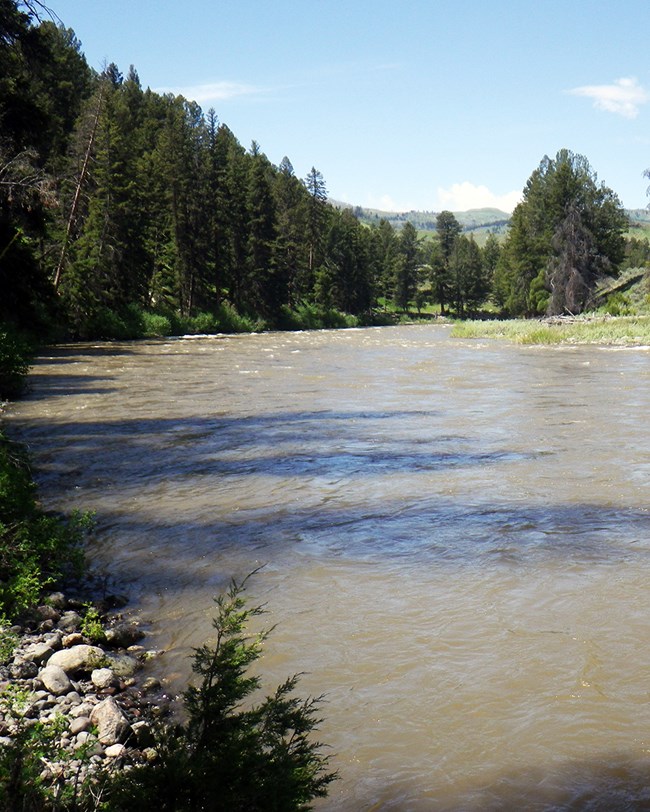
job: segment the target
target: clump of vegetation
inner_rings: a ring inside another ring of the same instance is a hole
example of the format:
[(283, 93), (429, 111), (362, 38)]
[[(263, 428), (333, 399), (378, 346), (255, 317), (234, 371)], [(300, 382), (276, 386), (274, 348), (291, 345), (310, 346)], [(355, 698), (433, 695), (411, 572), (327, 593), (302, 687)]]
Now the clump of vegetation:
[(102, 622), (101, 616), (97, 608), (91, 604), (86, 604), (84, 613), (81, 624), (81, 631), (93, 644), (100, 644), (106, 641), (106, 636)]
[(38, 505), (26, 455), (23, 448), (0, 433), (0, 617), (10, 618), (36, 604), (43, 590), (64, 576), (80, 573), (83, 561), (82, 542), (83, 534), (90, 524), (89, 517), (74, 514), (67, 522), (56, 516), (46, 514)]
[(36, 721), (30, 717), (30, 709), (33, 703), (33, 697), (27, 690), (11, 686), (0, 693), (0, 708), (6, 724), (12, 729), (11, 743), (0, 746), (0, 809), (6, 812), (21, 810), (32, 812), (68, 811), (83, 812), (98, 809), (92, 790), (90, 776), (80, 779), (80, 766), (89, 761), (89, 747), (81, 747), (73, 754), (62, 747), (60, 741), (67, 724), (63, 716), (55, 716), (49, 722)]
[(25, 379), (33, 353), (33, 349), (29, 341), (12, 327), (0, 324), (0, 401), (15, 397), (21, 393)]
[(328, 757), (322, 754), (323, 745), (309, 738), (321, 720), (316, 716), (323, 698), (300, 699), (293, 694), (299, 677), (291, 677), (257, 705), (252, 698), (260, 686), (260, 677), (249, 675), (249, 668), (260, 656), (269, 630), (250, 635), (246, 630), (249, 622), (264, 611), (262, 607), (249, 608), (244, 597), (245, 581), (241, 584), (233, 582), (226, 595), (216, 598), (217, 614), (213, 622), (216, 638), (214, 645), (204, 645), (195, 651), (192, 671), (202, 679), (198, 687), (190, 686), (184, 695), (187, 722), (159, 733), (156, 760), (123, 773), (107, 789), (108, 807), (126, 812), (152, 808), (177, 812), (206, 809), (234, 812), (286, 812), (311, 809), (311, 800), (326, 796), (328, 785), (338, 777), (328, 766)]

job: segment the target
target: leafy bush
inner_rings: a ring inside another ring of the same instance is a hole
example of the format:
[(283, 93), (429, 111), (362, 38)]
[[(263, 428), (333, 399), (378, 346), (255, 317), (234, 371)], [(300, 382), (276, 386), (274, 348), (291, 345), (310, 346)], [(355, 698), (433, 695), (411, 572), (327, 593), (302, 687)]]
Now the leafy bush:
[(173, 334), (171, 319), (165, 315), (143, 311), (142, 315), (143, 331), (144, 337), (149, 337), (168, 336)]
[(14, 329), (8, 326), (0, 324), (0, 400), (16, 397), (22, 390), (33, 352), (33, 348), (28, 340)]
[(632, 311), (629, 298), (620, 292), (616, 292), (608, 297), (603, 308), (604, 312), (612, 316), (629, 315)]
[(184, 695), (187, 722), (158, 734), (157, 760), (122, 774), (107, 788), (109, 808), (127, 812), (145, 809), (179, 812), (207, 809), (225, 812), (287, 812), (311, 809), (310, 800), (327, 795), (328, 786), (338, 775), (328, 770), (328, 758), (321, 753), (322, 745), (309, 737), (319, 723), (317, 712), (322, 698), (299, 699), (292, 694), (299, 678), (289, 678), (259, 704), (252, 704), (251, 697), (260, 686), (260, 677), (248, 675), (248, 669), (260, 656), (269, 631), (248, 635), (245, 629), (251, 619), (263, 613), (262, 607), (247, 608), (243, 594), (246, 581), (239, 585), (233, 582), (227, 594), (216, 599), (217, 615), (213, 623), (216, 634), (215, 646), (205, 645), (194, 651), (193, 671), (202, 678), (199, 687), (190, 686)]
[(285, 329), (300, 330), (323, 329), (355, 327), (359, 325), (359, 319), (352, 315), (344, 313), (333, 308), (325, 308), (319, 305), (311, 303), (302, 303), (292, 310), (284, 308), (282, 313), (281, 326)]
[(142, 314), (138, 307), (134, 305), (130, 305), (119, 312), (103, 307), (99, 308), (85, 324), (81, 330), (82, 338), (105, 339), (128, 340), (142, 337), (144, 329)]
[(44, 513), (36, 503), (35, 490), (26, 456), (21, 446), (8, 440), (0, 432), (0, 616), (10, 618), (35, 604), (43, 590), (64, 575), (80, 572), (83, 558), (81, 543), (83, 532), (89, 525), (89, 519), (75, 513), (69, 521)]
[(96, 607), (91, 604), (85, 604), (85, 612), (81, 624), (81, 632), (94, 644), (103, 644), (106, 640), (106, 636), (99, 612)]

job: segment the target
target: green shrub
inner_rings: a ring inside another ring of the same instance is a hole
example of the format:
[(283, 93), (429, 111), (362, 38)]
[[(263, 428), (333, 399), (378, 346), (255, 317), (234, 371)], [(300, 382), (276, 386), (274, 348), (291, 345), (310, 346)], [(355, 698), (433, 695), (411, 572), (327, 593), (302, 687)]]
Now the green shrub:
[(99, 308), (85, 324), (81, 331), (83, 338), (100, 339), (130, 340), (142, 337), (144, 329), (142, 314), (138, 307), (134, 305), (130, 305), (119, 312), (103, 307)]
[(8, 440), (0, 432), (0, 616), (11, 618), (36, 603), (43, 590), (64, 576), (80, 574), (83, 558), (81, 543), (83, 533), (89, 526), (89, 517), (74, 513), (67, 522), (56, 516), (46, 514), (37, 505), (34, 486), (25, 453), (21, 446)]
[(99, 611), (91, 604), (86, 604), (85, 611), (80, 628), (82, 633), (94, 644), (100, 644), (105, 642), (106, 636)]
[(311, 303), (302, 303), (292, 310), (283, 309), (281, 325), (284, 329), (302, 330), (323, 329), (344, 328), (355, 327), (359, 325), (359, 319), (352, 315), (344, 313), (333, 308), (324, 308), (319, 305)]
[(218, 317), (211, 313), (203, 312), (195, 315), (188, 320), (188, 332), (195, 334), (213, 334), (221, 332)]
[(607, 315), (615, 316), (630, 315), (632, 311), (629, 300), (622, 292), (616, 292), (608, 297), (602, 309)]
[(142, 312), (143, 333), (145, 337), (156, 337), (173, 335), (172, 321), (168, 316), (160, 314), (147, 312)]
[(33, 353), (33, 348), (28, 340), (16, 330), (7, 325), (0, 324), (0, 400), (14, 398), (21, 393)]
[(123, 811), (153, 809), (177, 812), (206, 809), (225, 812), (287, 812), (311, 809), (310, 800), (327, 795), (328, 786), (338, 775), (328, 770), (328, 758), (321, 753), (322, 745), (309, 737), (320, 722), (316, 714), (322, 698), (302, 700), (292, 694), (299, 678), (293, 676), (257, 705), (250, 702), (260, 685), (259, 677), (248, 675), (248, 668), (258, 659), (269, 632), (250, 635), (245, 631), (249, 621), (263, 612), (261, 607), (247, 608), (243, 594), (245, 582), (240, 585), (233, 583), (227, 594), (216, 599), (217, 615), (213, 623), (216, 634), (215, 646), (204, 645), (195, 651), (193, 670), (201, 679), (199, 687), (189, 687), (184, 696), (187, 722), (159, 735), (156, 760), (118, 776), (114, 785), (107, 788), (109, 808)]
[(20, 641), (18, 636), (6, 627), (7, 622), (6, 619), (0, 618), (0, 665), (8, 664), (13, 658), (15, 649), (18, 647)]

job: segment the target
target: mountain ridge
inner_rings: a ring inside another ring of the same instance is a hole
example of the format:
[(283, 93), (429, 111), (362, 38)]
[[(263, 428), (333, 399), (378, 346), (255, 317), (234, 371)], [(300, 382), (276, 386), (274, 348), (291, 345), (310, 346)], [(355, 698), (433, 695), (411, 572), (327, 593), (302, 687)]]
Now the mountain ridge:
[[(397, 229), (403, 228), (404, 223), (409, 222), (420, 232), (435, 233), (437, 215), (441, 212), (433, 210), (413, 210), (397, 212), (365, 207), (331, 199), (328, 202), (336, 208), (351, 210), (360, 221), (368, 225), (376, 224), (384, 218)], [(505, 235), (512, 215), (495, 207), (483, 207), (452, 212), (465, 232), (477, 235), (493, 233), (497, 235)], [(650, 209), (625, 209), (630, 221), (630, 230), (635, 236), (650, 237)]]

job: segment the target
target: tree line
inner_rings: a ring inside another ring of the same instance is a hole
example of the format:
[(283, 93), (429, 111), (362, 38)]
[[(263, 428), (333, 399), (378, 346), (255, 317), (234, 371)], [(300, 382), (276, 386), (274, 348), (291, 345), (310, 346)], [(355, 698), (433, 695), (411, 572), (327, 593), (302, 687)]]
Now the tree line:
[(415, 311), (433, 303), (440, 312), (463, 316), (476, 313), (489, 301), (496, 312), (510, 316), (581, 311), (590, 306), (596, 282), (603, 274), (615, 274), (625, 258), (627, 218), (617, 196), (597, 180), (586, 159), (563, 149), (553, 160), (545, 157), (529, 179), (504, 242), (491, 235), (482, 247), (465, 234), (451, 211), (437, 214), (435, 239), (423, 239), (408, 220), (399, 230), (386, 220), (364, 226), (350, 209), (340, 210), (328, 204), (325, 180), (316, 167), (299, 179), (287, 157), (274, 166), (254, 141), (246, 150), (212, 108), (205, 114), (193, 100), (144, 89), (133, 66), (124, 77), (114, 63), (98, 73), (89, 67), (73, 30), (34, 15), (34, 4), (0, 0), (0, 290), (0, 322), (43, 332), (58, 324), (71, 337), (111, 336), (141, 330), (143, 317), (162, 331), (199, 314), (259, 328), (307, 326), (316, 313), (347, 314), (366, 324), (396, 310)]

